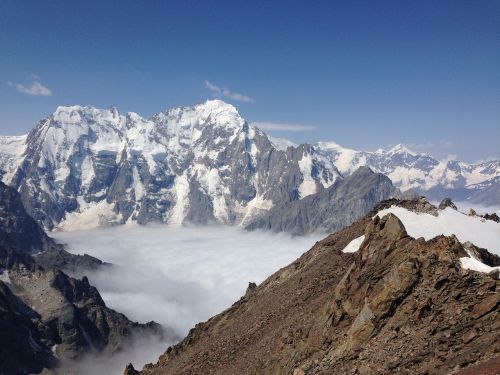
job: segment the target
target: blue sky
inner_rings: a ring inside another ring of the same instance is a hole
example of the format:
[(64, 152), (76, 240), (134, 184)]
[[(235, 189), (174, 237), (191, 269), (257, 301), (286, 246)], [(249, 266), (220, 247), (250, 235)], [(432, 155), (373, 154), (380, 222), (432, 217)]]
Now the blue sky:
[(454, 155), (466, 161), (500, 156), (500, 1), (235, 1), (38, 1), (0, 0), (0, 134), (19, 134), (27, 132), (41, 118), (53, 112), (58, 105), (86, 104), (104, 108), (114, 104), (122, 111), (134, 111), (144, 116), (175, 106), (195, 104), (217, 95), (234, 104), (248, 121), (294, 125), (268, 132), (300, 142), (332, 140), (345, 146), (370, 150), (402, 143), (416, 150), (429, 152), (439, 157)]

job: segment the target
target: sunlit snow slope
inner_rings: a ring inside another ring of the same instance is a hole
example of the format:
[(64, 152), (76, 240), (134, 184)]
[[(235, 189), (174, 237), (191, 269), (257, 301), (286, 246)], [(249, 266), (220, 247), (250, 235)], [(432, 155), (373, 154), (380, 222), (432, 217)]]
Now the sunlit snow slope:
[[(377, 215), (382, 217), (389, 213), (395, 214), (402, 222), (405, 227), (408, 234), (416, 239), (422, 237), (427, 241), (439, 235), (449, 236), (455, 235), (461, 243), (469, 242), (478, 247), (486, 249), (492, 253), (500, 256), (500, 224), (490, 220), (486, 220), (476, 216), (469, 216), (451, 208), (447, 208), (438, 212), (438, 216), (434, 216), (426, 213), (416, 213), (401, 207), (394, 206), (380, 211)], [(482, 272), (489, 272), (494, 269), (482, 263), (473, 255), (469, 252), (470, 257), (461, 257), (462, 267), (471, 269)]]

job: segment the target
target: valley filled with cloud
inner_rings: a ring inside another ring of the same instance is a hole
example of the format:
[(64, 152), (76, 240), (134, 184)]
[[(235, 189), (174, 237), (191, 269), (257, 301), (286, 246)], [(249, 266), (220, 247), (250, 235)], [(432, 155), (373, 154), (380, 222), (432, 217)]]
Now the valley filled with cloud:
[[(97, 287), (108, 306), (123, 313), (130, 319), (141, 322), (155, 321), (170, 329), (180, 338), (185, 336), (196, 323), (204, 321), (228, 307), (244, 295), (249, 282), (259, 283), (280, 268), (287, 265), (309, 249), (322, 235), (301, 237), (258, 231), (250, 232), (234, 227), (215, 226), (201, 227), (192, 226), (180, 227), (168, 227), (164, 225), (127, 225), (102, 229), (51, 233), (58, 241), (66, 244), (69, 251), (75, 253), (87, 253), (114, 265), (88, 275), (91, 284)], [(174, 342), (168, 339), (160, 343), (153, 340), (131, 344), (127, 350), (110, 358), (100, 358), (92, 357), (68, 366), (83, 373), (94, 373), (105, 370), (110, 374), (121, 374), (127, 359), (139, 368), (147, 362), (154, 362), (163, 351)]]

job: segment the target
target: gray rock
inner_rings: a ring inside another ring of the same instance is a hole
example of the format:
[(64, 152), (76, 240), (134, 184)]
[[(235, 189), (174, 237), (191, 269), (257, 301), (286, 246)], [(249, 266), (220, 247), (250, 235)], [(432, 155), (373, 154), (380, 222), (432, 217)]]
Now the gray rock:
[(444, 198), (440, 203), (438, 208), (442, 210), (448, 207), (453, 208), (451, 209), (457, 210), (457, 208), (455, 204), (454, 204), (450, 198)]
[(276, 232), (283, 231), (298, 235), (309, 233), (314, 231), (333, 232), (345, 227), (371, 211), (375, 204), (393, 196), (397, 190), (386, 176), (376, 173), (365, 167), (360, 167), (356, 172), (344, 179), (338, 181), (330, 187), (303, 199), (274, 207), (262, 216), (245, 227), (250, 230), (259, 229), (268, 229)]
[[(131, 113), (122, 116), (116, 109), (100, 110), (89, 107), (60, 107), (54, 114), (43, 120), (31, 131), (26, 140), (26, 151), (10, 182), (19, 192), (29, 214), (45, 227), (51, 229), (59, 225), (72, 214), (92, 216), (88, 221), (104, 225), (134, 220), (142, 224), (154, 221), (172, 223), (183, 222), (237, 224), (260, 213), (257, 202), (265, 202), (266, 207), (290, 202), (302, 198), (300, 188), (304, 181), (314, 181), (308, 192), (321, 191), (341, 176), (329, 161), (318, 155), (310, 144), (291, 147), (284, 151), (275, 148), (264, 133), (246, 123), (231, 105), (215, 100), (190, 108), (180, 108), (158, 113), (148, 120)], [(97, 205), (101, 208), (96, 218), (89, 211)]]

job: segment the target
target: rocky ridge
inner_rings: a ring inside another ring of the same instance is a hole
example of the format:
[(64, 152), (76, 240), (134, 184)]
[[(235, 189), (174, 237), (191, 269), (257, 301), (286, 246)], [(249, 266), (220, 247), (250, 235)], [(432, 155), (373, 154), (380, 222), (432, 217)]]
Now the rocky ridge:
[(87, 278), (77, 279), (70, 277), (58, 268), (77, 270), (81, 273), (88, 269), (105, 266), (103, 262), (95, 258), (70, 254), (52, 240), (24, 210), (19, 197), (16, 191), (0, 182), (0, 209), (1, 213), (0, 230), (0, 343), (0, 374), (19, 374), (38, 373), (44, 369), (55, 369), (61, 363), (78, 358), (90, 352), (110, 354), (132, 344), (135, 338), (152, 335), (159, 337), (169, 332), (163, 330), (161, 326), (153, 322), (141, 324), (130, 321), (127, 317), (107, 307), (96, 288), (90, 285)]
[[(277, 272), (258, 286), (251, 286), (244, 297), (229, 309), (192, 329), (187, 337), (177, 345), (169, 348), (156, 364), (146, 365), (141, 372), (129, 366), (125, 374), (291, 374), (296, 375), (341, 373), (352, 374), (446, 374), (477, 366), (499, 370), (499, 283), (498, 276), (464, 269), (460, 260), (469, 255), (465, 246), (454, 236), (439, 236), (428, 241), (410, 237), (401, 221), (393, 213), (380, 218), (374, 214), (385, 208), (395, 205), (431, 213), (438, 210), (423, 199), (411, 201), (385, 201), (363, 219), (321, 241), (293, 263)], [(358, 252), (343, 252), (350, 242), (365, 235)]]
[(277, 232), (283, 231), (298, 235), (302, 235), (314, 232), (330, 233), (342, 229), (370, 212), (377, 203), (400, 194), (385, 175), (375, 173), (367, 167), (362, 167), (344, 179), (339, 179), (331, 186), (316, 194), (311, 195), (303, 199), (280, 205), (275, 206), (248, 225), (246, 229), (265, 229)]
[(134, 113), (121, 114), (115, 108), (100, 110), (90, 107), (59, 107), (55, 113), (40, 122), (26, 138), (24, 154), (13, 170), (9, 170), (4, 179), (20, 192), (24, 205), (31, 216), (48, 228), (59, 226), (64, 228), (98, 224), (123, 223), (132, 220), (142, 223), (153, 221), (180, 223), (187, 221), (200, 223), (215, 222), (226, 224), (246, 223), (261, 211), (269, 209), (272, 205), (299, 199), (328, 187), (340, 176), (335, 167), (327, 160), (316, 154), (308, 144), (289, 148), (284, 151), (276, 149), (264, 133), (248, 125), (233, 106), (218, 100), (212, 100), (193, 107), (177, 108), (156, 114), (150, 119), (144, 119)]
[(427, 155), (414, 153), (401, 145), (387, 151), (366, 152), (350, 150), (331, 142), (321, 142), (313, 146), (306, 144), (297, 145), (285, 140), (276, 140), (245, 121), (233, 106), (217, 99), (191, 107), (182, 107), (160, 112), (146, 120), (135, 113), (121, 113), (115, 108), (104, 110), (82, 106), (58, 107), (54, 113), (39, 122), (27, 136), (13, 137), (0, 137), (0, 169), (4, 171), (3, 180), (19, 191), (28, 213), (46, 228), (76, 228), (134, 221), (142, 224), (153, 221), (177, 224), (185, 222), (206, 223), (212, 222), (246, 226), (284, 205), (318, 194), (363, 166), (389, 177), (398, 189), (413, 189), (435, 198), (446, 196), (487, 204), (500, 204), (498, 190), (500, 174), (500, 161), (469, 164), (453, 161), (441, 162)]

